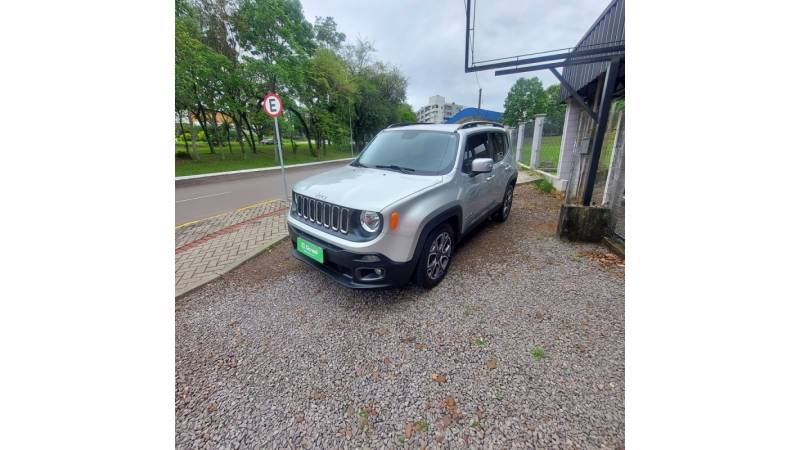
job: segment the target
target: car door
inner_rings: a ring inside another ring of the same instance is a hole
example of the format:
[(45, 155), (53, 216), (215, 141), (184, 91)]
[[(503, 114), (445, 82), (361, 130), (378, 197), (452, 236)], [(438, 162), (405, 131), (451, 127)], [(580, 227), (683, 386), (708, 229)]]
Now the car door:
[(508, 156), (508, 144), (507, 135), (502, 132), (492, 132), (490, 139), (492, 146), (492, 155), (494, 163), (494, 176), (490, 181), (492, 185), (491, 190), (492, 196), (491, 205), (498, 205), (502, 200), (508, 181), (513, 173), (513, 168), (511, 160)]
[(460, 176), (462, 177), (464, 189), (464, 200), (462, 206), (465, 226), (469, 226), (479, 219), (492, 203), (492, 191), (495, 169), (488, 173), (472, 174), (471, 165), (473, 160), (479, 158), (492, 158), (489, 132), (478, 132), (467, 136), (462, 167)]

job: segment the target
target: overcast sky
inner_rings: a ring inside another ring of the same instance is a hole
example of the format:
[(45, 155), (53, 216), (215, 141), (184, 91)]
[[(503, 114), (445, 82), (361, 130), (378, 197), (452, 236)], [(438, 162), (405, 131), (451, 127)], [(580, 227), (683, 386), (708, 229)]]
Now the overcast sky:
[[(376, 49), (376, 58), (397, 66), (408, 79), (408, 101), (415, 110), (427, 103), (430, 96), (438, 94), (451, 101), (467, 106), (477, 106), (478, 82), (483, 89), (483, 108), (502, 111), (505, 95), (518, 77), (538, 76), (546, 87), (557, 82), (549, 71), (495, 77), (492, 71), (479, 72), (477, 81), (474, 73), (466, 74), (463, 69), (465, 25), (465, 6), (462, 0), (301, 0), (307, 19), (313, 24), (315, 16), (332, 16), (351, 42), (357, 38), (372, 41)], [(477, 0), (475, 60), (481, 60), (574, 46), (610, 1), (607, 0)]]

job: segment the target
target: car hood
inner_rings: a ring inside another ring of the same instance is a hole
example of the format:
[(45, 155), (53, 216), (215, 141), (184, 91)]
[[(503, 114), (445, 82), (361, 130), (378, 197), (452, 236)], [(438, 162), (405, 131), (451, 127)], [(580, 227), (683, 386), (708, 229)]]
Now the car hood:
[(315, 198), (334, 204), (354, 209), (362, 209), (376, 211), (380, 211), (387, 206), (405, 197), (442, 182), (442, 176), (428, 176), (405, 174), (395, 171), (349, 166), (345, 166), (309, 177), (295, 184), (292, 189), (299, 194)]

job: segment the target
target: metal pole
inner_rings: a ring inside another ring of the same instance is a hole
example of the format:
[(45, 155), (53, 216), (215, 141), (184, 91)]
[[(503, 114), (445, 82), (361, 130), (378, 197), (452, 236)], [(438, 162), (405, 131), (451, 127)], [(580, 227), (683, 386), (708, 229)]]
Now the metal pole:
[(274, 118), (274, 123), (277, 149), (279, 156), (281, 171), (283, 180), (284, 192), (284, 199), (289, 199), (287, 184), (284, 165), (282, 148), (280, 135), (277, 117)]
[(478, 109), (479, 113), (481, 108), (482, 92), (482, 88), (479, 88)]
[(591, 202), (594, 185), (605, 134), (609, 117), (610, 107), (614, 89), (616, 85), (620, 64), (620, 58), (614, 58), (607, 69), (599, 111), (598, 118), (595, 129), (595, 133), (591, 145), (591, 155), (590, 164), (585, 189), (583, 194), (582, 203), (585, 206), (589, 206)]

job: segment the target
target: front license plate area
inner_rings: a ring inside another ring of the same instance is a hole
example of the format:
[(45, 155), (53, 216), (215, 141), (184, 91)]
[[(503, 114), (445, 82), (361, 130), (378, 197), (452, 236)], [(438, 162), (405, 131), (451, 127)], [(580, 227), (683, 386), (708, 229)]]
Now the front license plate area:
[(296, 248), (298, 252), (320, 263), (324, 263), (324, 255), (323, 248), (317, 245), (298, 237), (296, 244)]

